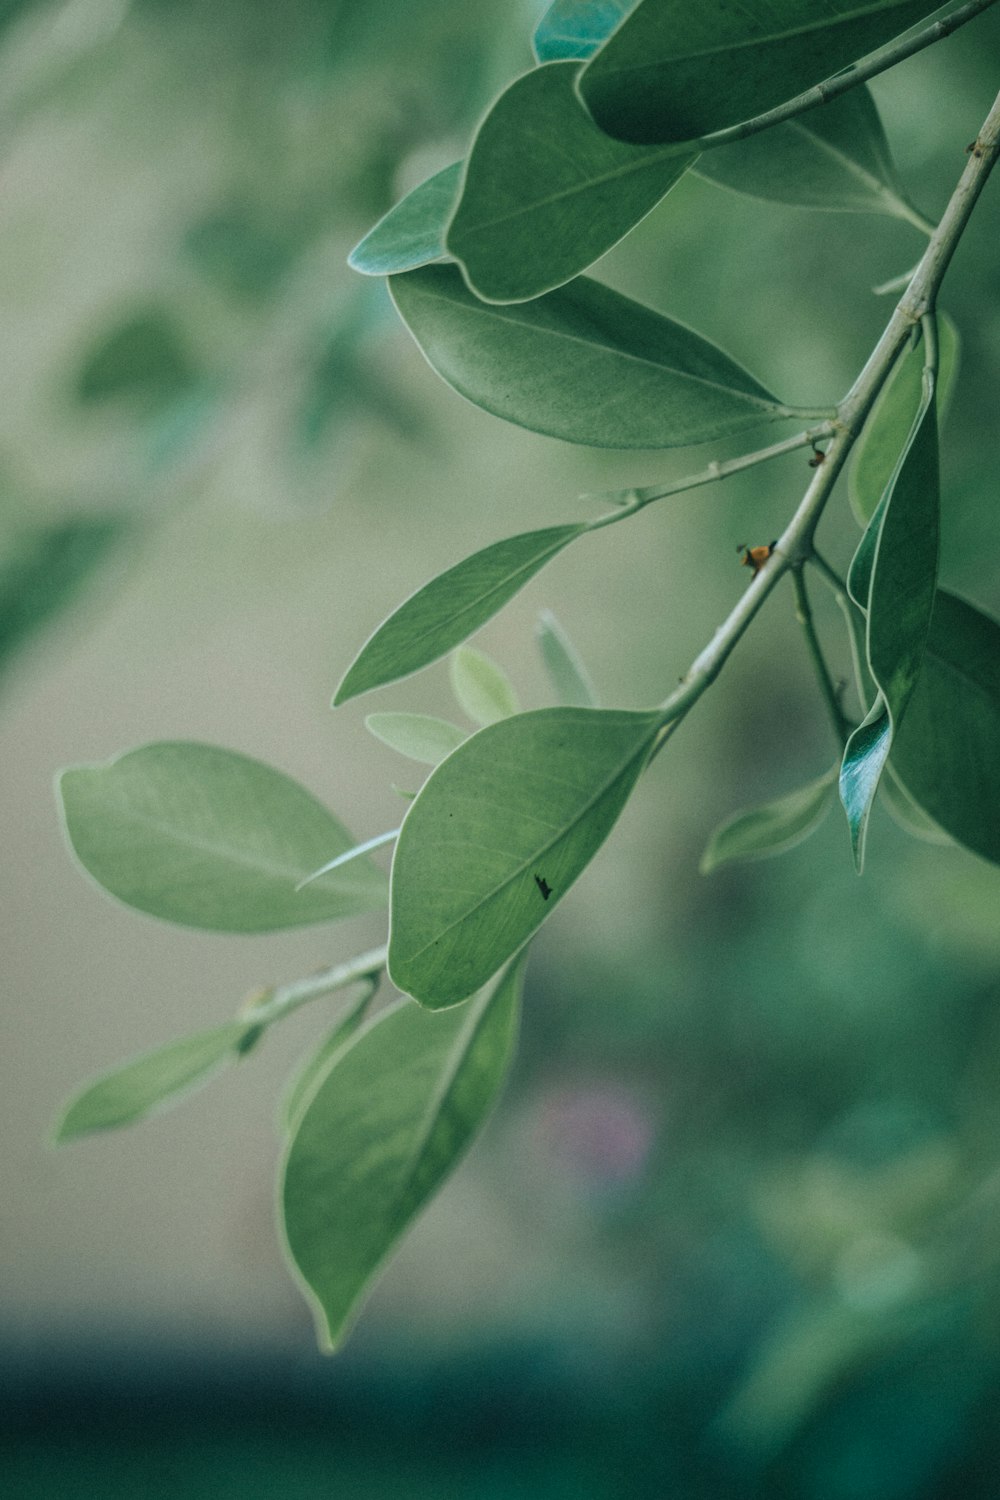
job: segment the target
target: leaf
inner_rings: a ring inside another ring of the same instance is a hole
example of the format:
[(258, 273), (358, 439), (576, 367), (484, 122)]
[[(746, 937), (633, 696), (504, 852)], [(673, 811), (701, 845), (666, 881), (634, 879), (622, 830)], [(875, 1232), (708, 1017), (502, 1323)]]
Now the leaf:
[(384, 215), (348, 256), (348, 264), (363, 275), (380, 276), (404, 272), (446, 257), (445, 235), (459, 189), (463, 168), (463, 162), (457, 162), (441, 170), (417, 186)]
[(458, 704), (472, 721), (479, 725), (489, 725), (519, 712), (519, 707), (513, 687), (500, 667), (486, 654), (467, 646), (461, 646), (453, 654), (450, 665), (451, 686)]
[(197, 373), (180, 330), (171, 314), (160, 308), (151, 308), (128, 318), (96, 343), (76, 376), (75, 393), (79, 402), (86, 405), (125, 399), (150, 412), (163, 409), (187, 393), (196, 381)]
[(392, 869), (389, 974), (396, 986), (432, 1008), (454, 1005), (472, 994), (520, 950), (569, 889), (609, 834), (645, 765), (662, 720), (659, 714), (551, 707), (505, 719), (473, 736), (430, 775), (403, 822)]
[[(907, 346), (899, 357), (865, 424), (855, 449), (849, 475), (849, 497), (856, 516), (862, 525), (867, 525), (883, 495), (921, 405), (924, 355), (923, 342), (921, 338)], [(960, 339), (954, 323), (945, 314), (937, 313), (938, 344), (937, 412), (939, 429), (948, 409), (959, 367)]]
[(429, 582), (402, 604), (370, 637), (343, 679), (333, 699), (334, 706), (371, 689), (406, 676), (441, 658), (498, 612), (542, 567), (589, 527), (583, 524), (553, 527), (516, 535), (482, 549)]
[(54, 1139), (60, 1143), (91, 1132), (130, 1124), (175, 1101), (178, 1096), (203, 1082), (225, 1062), (235, 1060), (245, 1036), (256, 1028), (247, 1021), (234, 1021), (225, 1025), (190, 1036), (137, 1058), (89, 1083), (69, 1104), (56, 1127)]
[(295, 889), (299, 890), (331, 871), (383, 846), (395, 840), (399, 832), (398, 828), (386, 831), (350, 848), (327, 862), (300, 882)]
[(101, 765), (64, 770), (59, 783), (66, 832), (79, 861), (101, 887), (131, 907), (182, 925), (231, 932), (260, 932), (342, 918), (384, 906), (386, 878), (368, 859), (356, 860), (297, 891), (297, 884), (333, 855), (356, 843), (335, 817), (295, 781), (256, 760), (212, 746), (185, 742), (162, 742), (142, 747)]
[(585, 66), (578, 81), (582, 98), (600, 127), (618, 139), (640, 142), (687, 142), (751, 119), (801, 94), (887, 42), (939, 7), (925, 0), (813, 0), (770, 0), (767, 5), (732, 4), (730, 0), (641, 0)]
[(892, 750), (892, 766), (912, 800), (950, 837), (984, 858), (1000, 864), (1000, 624), (973, 606), (945, 590), (938, 590), (921, 672)]
[(379, 986), (378, 977), (362, 981), (363, 992), (320, 1045), (308, 1057), (294, 1077), (281, 1103), (279, 1115), (279, 1127), (283, 1135), (288, 1133), (297, 1123), (319, 1079), (328, 1072), (336, 1055), (351, 1043), (367, 1015), (372, 998)]
[(752, 136), (703, 153), (694, 169), (699, 176), (747, 196), (817, 209), (876, 212), (913, 221), (914, 214), (901, 189), (878, 112), (868, 88), (860, 86), (822, 106)]
[(923, 810), (911, 797), (896, 775), (890, 760), (879, 786), (879, 795), (885, 809), (900, 828), (912, 836), (933, 844), (942, 845), (952, 844), (952, 840)]
[(866, 831), (873, 799), (897, 729), (904, 715), (920, 669), (934, 602), (939, 542), (939, 496), (938, 449), (933, 372), (925, 371), (923, 405), (890, 483), (860, 543), (848, 575), (849, 593), (867, 612), (867, 660), (878, 694), (867, 716), (847, 741), (840, 776), (841, 799), (848, 817), (856, 865), (860, 872), (863, 862)]
[(516, 964), (499, 981), (460, 1008), (433, 1015), (405, 1001), (368, 1024), (347, 1047), (338, 1051), (324, 1080), (315, 1086), (287, 1149), (280, 1192), (287, 1257), (315, 1314), (321, 1343), (333, 1350), (346, 1336), (375, 1277), (416, 1216), (465, 1153), (496, 1102), (513, 1054), (519, 1013), (521, 972)]
[(760, 859), (785, 852), (802, 842), (821, 826), (834, 802), (838, 767), (834, 767), (827, 774), (808, 785), (765, 804), (741, 812), (724, 823), (713, 833), (700, 863), (701, 874), (708, 874), (723, 865), (735, 861)]
[(456, 266), (432, 266), (390, 279), (391, 292), (400, 313), (434, 370), (470, 402), (517, 425), (576, 443), (622, 449), (685, 446), (755, 427), (789, 414), (752, 376), (699, 334), (585, 277), (531, 302), (502, 308), (482, 302), (467, 289)]
[(553, 0), (539, 22), (533, 37), (533, 48), (539, 63), (563, 59), (584, 59), (590, 56), (607, 38), (624, 17), (636, 4), (638, 0)]
[(559, 702), (567, 706), (598, 707), (598, 700), (583, 663), (560, 623), (550, 611), (543, 611), (539, 618), (536, 633), (539, 650), (551, 684)]
[(369, 715), (365, 721), (366, 727), (378, 739), (399, 753), (423, 764), (436, 765), (467, 738), (467, 733), (454, 724), (438, 717), (414, 713), (388, 712)]
[(554, 61), (520, 77), (500, 97), (479, 127), (468, 159), (461, 194), (447, 233), (447, 249), (459, 262), (473, 291), (488, 302), (507, 303), (533, 298), (558, 287), (586, 269), (644, 218), (684, 173), (695, 158), (657, 147), (638, 147), (619, 143), (600, 131), (583, 108), (574, 88), (577, 64)]

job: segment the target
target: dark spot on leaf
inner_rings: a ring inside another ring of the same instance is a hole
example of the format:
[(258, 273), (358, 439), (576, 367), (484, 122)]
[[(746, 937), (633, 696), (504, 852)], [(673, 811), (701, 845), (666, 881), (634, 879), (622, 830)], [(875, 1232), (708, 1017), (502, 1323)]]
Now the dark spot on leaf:
[(534, 879), (541, 893), (544, 900), (548, 900), (549, 896), (552, 894), (552, 890), (546, 881), (543, 876), (535, 875)]

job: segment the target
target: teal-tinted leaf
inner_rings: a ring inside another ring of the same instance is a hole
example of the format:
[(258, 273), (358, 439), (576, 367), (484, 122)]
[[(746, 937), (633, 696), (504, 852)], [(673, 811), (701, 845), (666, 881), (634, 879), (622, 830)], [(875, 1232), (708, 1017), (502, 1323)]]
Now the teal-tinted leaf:
[(404, 272), (446, 257), (445, 234), (454, 206), (464, 165), (459, 161), (443, 169), (417, 186), (394, 206), (357, 245), (348, 258), (350, 267), (366, 275), (381, 276)]
[(541, 63), (564, 59), (584, 59), (590, 57), (634, 6), (638, 0), (553, 0), (539, 22), (533, 37), (533, 46), (536, 58)]
[(363, 981), (362, 993), (326, 1038), (308, 1057), (293, 1078), (280, 1105), (279, 1128), (283, 1135), (288, 1133), (297, 1123), (319, 1079), (327, 1073), (336, 1055), (350, 1043), (366, 1017), (373, 996), (378, 988), (378, 977)]
[[(855, 449), (849, 475), (849, 495), (855, 514), (862, 525), (867, 525), (884, 493), (921, 405), (924, 348), (922, 337), (906, 347), (898, 359), (867, 420)], [(960, 338), (954, 323), (945, 314), (937, 313), (938, 347), (937, 409), (939, 429), (945, 418), (959, 368)]]
[(488, 725), (518, 713), (519, 705), (513, 687), (499, 665), (484, 653), (468, 646), (461, 646), (453, 653), (450, 664), (450, 674), (452, 690), (460, 707), (473, 722), (479, 725)]
[(620, 139), (639, 142), (686, 142), (750, 119), (795, 97), (892, 39), (939, 7), (925, 0), (792, 0), (770, 0), (767, 5), (732, 4), (730, 0), (642, 0), (583, 68), (579, 85), (583, 99), (601, 128)]
[(722, 186), (756, 198), (825, 210), (867, 211), (914, 220), (915, 215), (900, 187), (877, 109), (868, 89), (861, 85), (826, 104), (762, 132), (703, 154), (695, 169), (698, 175)]
[(984, 858), (1000, 864), (1000, 624), (960, 598), (938, 590), (922, 670), (892, 749), (892, 765), (913, 801), (948, 835)]
[(485, 303), (468, 291), (456, 266), (430, 266), (390, 280), (392, 294), (400, 313), (431, 365), (452, 387), (476, 405), (520, 426), (576, 443), (621, 449), (683, 446), (743, 431), (789, 414), (752, 376), (699, 334), (585, 277), (531, 302), (501, 307)]
[(893, 477), (868, 527), (849, 570), (848, 585), (852, 597), (867, 610), (867, 661), (879, 694), (864, 722), (853, 732), (845, 748), (840, 781), (841, 798), (848, 816), (856, 864), (861, 870), (869, 811), (896, 732), (907, 708), (920, 669), (934, 602), (939, 542), (939, 495), (938, 446), (933, 373), (925, 370), (923, 404)]
[(150, 412), (163, 408), (189, 392), (196, 379), (197, 373), (181, 332), (172, 316), (164, 310), (155, 308), (134, 315), (98, 340), (76, 376), (76, 394), (79, 402), (89, 405), (117, 399), (127, 400)]
[(808, 785), (765, 804), (741, 812), (723, 824), (713, 833), (700, 863), (701, 873), (706, 874), (731, 861), (754, 860), (779, 854), (796, 846), (820, 827), (836, 798), (837, 766), (829, 773)]
[(336, 818), (305, 789), (280, 772), (247, 757), (212, 746), (182, 742), (163, 742), (142, 747), (102, 765), (69, 769), (59, 779), (66, 830), (75, 853), (86, 870), (106, 891), (139, 910), (182, 925), (231, 932), (265, 931), (346, 917), (385, 905), (386, 877), (367, 859), (355, 860), (298, 891), (297, 886), (322, 863), (356, 843)]
[(912, 836), (927, 842), (939, 845), (952, 843), (950, 836), (934, 822), (912, 798), (895, 774), (893, 764), (890, 759), (879, 786), (879, 795), (882, 805), (899, 827)]
[(61, 1142), (92, 1132), (130, 1124), (171, 1103), (180, 1095), (204, 1081), (225, 1062), (234, 1060), (247, 1033), (256, 1029), (249, 1022), (236, 1021), (171, 1043), (103, 1075), (88, 1085), (72, 1100), (56, 1127), (55, 1140)]
[(351, 666), (334, 696), (334, 705), (389, 682), (408, 675), (446, 655), (501, 609), (537, 572), (567, 544), (588, 529), (585, 525), (567, 525), (521, 534), (490, 545), (439, 575), (409, 598), (375, 631)]
[(423, 764), (436, 765), (468, 737), (465, 731), (447, 720), (423, 714), (399, 712), (369, 714), (365, 721), (366, 726), (374, 736), (399, 753)]
[(411, 1223), (463, 1155), (494, 1106), (505, 1078), (516, 1040), (520, 995), (520, 964), (463, 1007), (433, 1015), (408, 1002), (378, 1016), (336, 1055), (323, 1081), (315, 1083), (288, 1149), (283, 1172), (281, 1200), (288, 1258), (315, 1315), (322, 1344), (334, 1349), (346, 1336), (372, 1281)]
[(598, 707), (598, 701), (592, 684), (578, 653), (556, 617), (550, 611), (542, 611), (537, 628), (537, 640), (541, 657), (556, 697), (565, 706)]
[(433, 1008), (454, 1005), (474, 992), (520, 949), (552, 911), (607, 837), (644, 767), (661, 721), (659, 714), (550, 707), (503, 720), (473, 736), (431, 774), (405, 818), (396, 850), (391, 881), (389, 976), (400, 989)]
[(636, 147), (615, 141), (598, 129), (582, 106), (573, 86), (578, 67), (572, 63), (555, 61), (518, 78), (497, 101), (480, 126), (467, 163), (461, 195), (447, 234), (447, 249), (459, 261), (473, 290), (482, 298), (499, 303), (518, 302), (551, 291), (586, 269), (643, 219), (685, 172), (695, 158), (657, 147)]

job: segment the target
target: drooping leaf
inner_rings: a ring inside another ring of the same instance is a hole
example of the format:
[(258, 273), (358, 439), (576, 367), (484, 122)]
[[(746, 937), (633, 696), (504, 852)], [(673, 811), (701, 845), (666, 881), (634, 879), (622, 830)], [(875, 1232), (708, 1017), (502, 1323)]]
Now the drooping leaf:
[(898, 826), (913, 837), (938, 845), (949, 844), (954, 842), (913, 799), (899, 780), (894, 771), (893, 763), (890, 759), (879, 786), (879, 797), (883, 806)]
[(560, 623), (550, 611), (543, 611), (539, 618), (536, 634), (539, 650), (551, 684), (560, 704), (572, 707), (578, 706), (596, 708), (598, 704), (596, 693), (578, 653)]
[(600, 127), (619, 139), (640, 142), (686, 142), (748, 120), (792, 99), (887, 42), (938, 8), (927, 0), (770, 0), (768, 4), (732, 4), (730, 0), (641, 0), (584, 67), (579, 83), (582, 98)]
[[(906, 346), (898, 359), (867, 420), (855, 448), (849, 474), (849, 496), (856, 516), (862, 525), (867, 525), (884, 493), (921, 405), (924, 352), (922, 338)], [(959, 368), (960, 338), (954, 323), (945, 314), (937, 313), (938, 345), (937, 413), (939, 429), (945, 418)]]
[(332, 1350), (344, 1340), (375, 1277), (414, 1219), (464, 1154), (496, 1102), (512, 1057), (519, 1014), (521, 965), (514, 965), (501, 979), (463, 1006), (434, 1015), (407, 1001), (382, 1014), (336, 1052), (325, 1078), (313, 1084), (285, 1158), (280, 1199), (288, 1259), (315, 1314), (321, 1343)]
[(388, 712), (369, 715), (365, 720), (366, 726), (374, 736), (399, 753), (423, 764), (436, 765), (467, 738), (465, 731), (449, 721), (434, 716), (402, 712)]
[(433, 368), (456, 390), (474, 404), (520, 426), (580, 444), (623, 449), (683, 446), (746, 430), (789, 414), (759, 383), (718, 348), (693, 331), (585, 277), (531, 302), (502, 307), (484, 303), (467, 289), (457, 266), (430, 266), (389, 280), (397, 308)]
[(868, 211), (913, 220), (914, 214), (901, 189), (875, 103), (868, 89), (862, 85), (819, 107), (750, 137), (704, 153), (694, 169), (699, 176), (751, 197), (825, 210)]
[(369, 690), (408, 675), (440, 659), (499, 611), (545, 564), (588, 527), (582, 524), (553, 527), (516, 535), (486, 547), (439, 575), (409, 598), (374, 632), (347, 672), (333, 699), (335, 706)]
[(273, 768), (234, 752), (194, 742), (161, 742), (140, 748), (102, 764), (63, 771), (59, 785), (66, 829), (72, 848), (85, 869), (104, 889), (131, 907), (182, 925), (231, 932), (259, 932), (337, 919), (384, 906), (386, 878), (368, 859), (355, 860), (297, 891), (297, 886), (322, 863), (356, 843), (339, 821), (303, 787)]
[(520, 77), (502, 94), (479, 127), (468, 159), (461, 194), (447, 234), (447, 248), (462, 266), (468, 283), (479, 297), (498, 303), (519, 302), (549, 292), (585, 270), (644, 218), (684, 173), (695, 158), (657, 147), (638, 147), (617, 142), (598, 129), (581, 104), (574, 88), (577, 65), (554, 61)]
[(1000, 623), (951, 593), (938, 589), (921, 673), (892, 748), (892, 766), (912, 799), (946, 834), (984, 858), (1000, 864)]
[(852, 597), (867, 610), (866, 660), (879, 693), (868, 714), (848, 740), (841, 769), (840, 794), (848, 818), (856, 865), (861, 870), (869, 813), (895, 734), (906, 710), (920, 670), (934, 602), (939, 544), (939, 495), (938, 446), (933, 373), (925, 370), (923, 404), (890, 483), (868, 527), (849, 570), (848, 585)]
[(89, 1083), (69, 1104), (57, 1125), (54, 1138), (60, 1143), (88, 1133), (130, 1124), (173, 1102), (182, 1094), (204, 1081), (227, 1061), (235, 1061), (246, 1034), (256, 1029), (249, 1021), (234, 1021), (225, 1025), (187, 1037), (135, 1059)]
[(802, 842), (821, 826), (835, 801), (838, 768), (834, 767), (830, 772), (808, 785), (765, 804), (743, 811), (724, 823), (713, 833), (700, 863), (701, 873), (707, 874), (732, 861), (754, 860), (785, 852)]
[(453, 653), (450, 664), (450, 675), (452, 690), (460, 707), (473, 722), (479, 725), (488, 725), (518, 713), (519, 705), (513, 687), (499, 665), (483, 652), (469, 646), (461, 646)]
[(473, 736), (431, 774), (403, 822), (392, 869), (389, 974), (396, 986), (432, 1008), (455, 1005), (479, 988), (524, 944), (552, 911), (607, 837), (644, 767), (661, 721), (660, 714), (550, 707), (503, 720)]
[(279, 1128), (284, 1136), (296, 1125), (317, 1081), (328, 1072), (335, 1056), (351, 1042), (367, 1015), (372, 998), (378, 987), (378, 977), (362, 981), (362, 993), (325, 1039), (307, 1058), (293, 1078), (281, 1102), (279, 1113)]
[(624, 17), (636, 4), (638, 0), (553, 0), (539, 22), (533, 37), (533, 48), (539, 63), (564, 59), (584, 59), (589, 57), (607, 38)]
[(356, 271), (373, 276), (383, 276), (407, 271), (446, 258), (445, 235), (457, 196), (463, 168), (463, 162), (456, 162), (439, 171), (412, 190), (391, 209), (358, 244), (348, 257), (348, 264)]

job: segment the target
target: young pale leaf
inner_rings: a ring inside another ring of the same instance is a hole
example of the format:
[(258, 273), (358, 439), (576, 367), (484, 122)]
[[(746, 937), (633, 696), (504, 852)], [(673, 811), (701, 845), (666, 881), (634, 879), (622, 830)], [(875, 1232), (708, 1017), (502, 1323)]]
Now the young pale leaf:
[(553, 527), (513, 536), (482, 549), (429, 582), (403, 603), (371, 636), (348, 671), (333, 698), (334, 707), (361, 693), (408, 675), (441, 658), (497, 613), (542, 567), (588, 527), (582, 524)]
[(382, 742), (399, 753), (423, 764), (436, 765), (467, 738), (465, 731), (449, 721), (434, 716), (402, 712), (384, 712), (367, 716), (365, 723), (369, 731)]
[(876, 106), (867, 88), (860, 86), (826, 104), (760, 133), (703, 154), (695, 169), (697, 175), (751, 197), (825, 210), (868, 211), (913, 220), (915, 214), (902, 193)]
[(332, 1350), (344, 1340), (376, 1275), (418, 1213), (462, 1157), (495, 1104), (512, 1058), (519, 1015), (521, 965), (515, 965), (497, 982), (463, 1006), (434, 1015), (407, 1001), (380, 1016), (336, 1053), (324, 1080), (314, 1084), (286, 1152), (280, 1197), (288, 1259), (315, 1314), (321, 1342)]
[(299, 884), (329, 858), (356, 843), (336, 818), (305, 789), (278, 771), (245, 756), (212, 746), (185, 742), (163, 742), (139, 748), (102, 765), (68, 769), (59, 782), (65, 826), (72, 848), (85, 869), (104, 889), (128, 905), (168, 921), (199, 928), (235, 932), (260, 932), (336, 919), (383, 907), (387, 891), (385, 875), (367, 859), (357, 859), (298, 890)]
[(296, 888), (298, 891), (329, 872), (363, 856), (395, 840), (399, 832), (398, 828), (386, 831), (350, 848), (327, 862), (300, 882)]
[(513, 687), (499, 665), (484, 653), (467, 646), (461, 646), (453, 654), (450, 664), (451, 686), (459, 706), (474, 723), (485, 726), (519, 713), (519, 705)]
[(635, 6), (638, 0), (554, 0), (539, 22), (533, 37), (533, 48), (539, 63), (565, 59), (585, 60), (603, 43), (628, 12)]
[(467, 289), (457, 266), (430, 266), (390, 279), (390, 288), (400, 314), (435, 371), (470, 402), (517, 425), (576, 443), (617, 449), (677, 447), (736, 433), (790, 414), (752, 376), (699, 334), (585, 277), (529, 303), (500, 307), (483, 302)]
[(685, 172), (695, 157), (659, 147), (638, 147), (617, 142), (598, 129), (582, 106), (574, 88), (577, 64), (557, 61), (538, 68), (516, 80), (497, 101), (480, 126), (468, 160), (462, 192), (447, 234), (447, 250), (458, 260), (473, 291), (488, 302), (507, 303), (534, 298), (565, 283), (592, 264), (643, 219)]
[(835, 800), (838, 767), (834, 767), (824, 776), (804, 787), (770, 802), (739, 813), (723, 824), (713, 833), (700, 863), (701, 873), (707, 874), (732, 861), (754, 860), (785, 852), (802, 842), (821, 826)]
[(733, 5), (730, 0), (641, 0), (585, 66), (578, 82), (582, 98), (601, 128), (618, 139), (637, 142), (687, 142), (751, 119), (801, 94), (887, 42), (938, 8), (927, 0), (805, 0), (772, 0), (766, 5)]
[(370, 1003), (379, 983), (378, 977), (363, 981), (362, 993), (336, 1026), (314, 1052), (310, 1054), (293, 1078), (280, 1105), (278, 1124), (282, 1135), (287, 1134), (297, 1123), (319, 1079), (327, 1073), (336, 1055), (350, 1043), (366, 1017)]
[(882, 805), (899, 827), (912, 836), (927, 842), (939, 845), (952, 844), (953, 840), (924, 811), (913, 799), (899, 780), (890, 760), (879, 786), (879, 795)]
[(598, 707), (597, 696), (581, 659), (556, 617), (549, 611), (543, 611), (539, 618), (536, 634), (540, 654), (551, 684), (559, 702), (565, 706)]
[(392, 869), (389, 974), (396, 986), (432, 1008), (454, 1005), (475, 991), (527, 942), (590, 861), (611, 830), (644, 767), (662, 721), (659, 714), (551, 707), (506, 719), (473, 736), (431, 774), (404, 820)]
[(417, 186), (383, 216), (348, 256), (348, 263), (353, 269), (366, 275), (383, 276), (406, 271), (446, 258), (445, 235), (459, 189), (463, 165), (459, 162), (448, 166)]
[(923, 405), (890, 483), (864, 535), (849, 572), (848, 585), (852, 597), (867, 610), (867, 660), (879, 694), (864, 722), (853, 732), (845, 748), (840, 781), (841, 798), (848, 817), (856, 865), (862, 868), (867, 824), (874, 796), (898, 727), (907, 708), (920, 669), (934, 602), (939, 542), (939, 490), (937, 425), (932, 372), (925, 371)]
[(234, 1061), (247, 1034), (255, 1029), (249, 1021), (234, 1021), (225, 1025), (173, 1042), (104, 1075), (85, 1087), (71, 1102), (57, 1125), (54, 1139), (60, 1143), (88, 1133), (130, 1124), (175, 1101), (177, 1097), (205, 1080), (227, 1061)]
[(1000, 864), (1000, 624), (960, 598), (940, 589), (936, 596), (923, 667), (892, 749), (892, 766), (912, 799), (947, 835), (984, 858)]
[[(922, 338), (906, 347), (897, 361), (866, 422), (854, 451), (848, 482), (849, 496), (856, 518), (866, 527), (885, 492), (922, 402), (924, 352)], [(942, 313), (937, 313), (938, 349), (937, 408), (939, 429), (945, 418), (958, 371), (960, 348), (959, 334), (952, 320)]]

